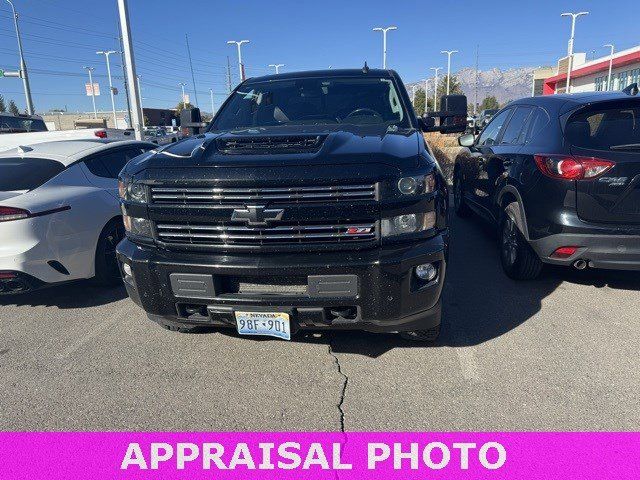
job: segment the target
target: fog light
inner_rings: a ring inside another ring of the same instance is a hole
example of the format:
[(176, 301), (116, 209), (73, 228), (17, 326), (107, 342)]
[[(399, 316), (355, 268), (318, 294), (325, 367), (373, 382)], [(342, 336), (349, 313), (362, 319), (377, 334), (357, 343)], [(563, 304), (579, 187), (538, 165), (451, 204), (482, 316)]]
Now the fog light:
[(418, 278), (425, 281), (433, 281), (436, 277), (438, 272), (436, 267), (432, 263), (423, 264), (419, 265), (415, 268), (415, 273)]
[(122, 269), (123, 267), (123, 272), (128, 276), (132, 276), (132, 270), (129, 264), (125, 263), (123, 263)]

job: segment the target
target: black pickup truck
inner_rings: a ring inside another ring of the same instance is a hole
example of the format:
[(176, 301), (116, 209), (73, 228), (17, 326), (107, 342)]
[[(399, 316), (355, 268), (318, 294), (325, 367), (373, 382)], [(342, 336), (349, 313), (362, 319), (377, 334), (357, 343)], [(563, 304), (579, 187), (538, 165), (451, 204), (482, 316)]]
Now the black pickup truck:
[[(334, 70), (293, 73), (250, 79), (237, 86), (204, 133), (134, 159), (120, 174), (120, 191), (127, 236), (116, 251), (128, 294), (152, 319), (170, 330), (189, 332), (204, 326), (236, 328), (241, 335), (270, 335), (288, 340), (297, 330), (348, 329), (400, 333), (413, 340), (433, 341), (438, 335), (441, 318), (441, 295), (446, 271), (449, 240), (448, 217), (448, 187), (437, 163), (429, 154), (421, 131), (436, 131), (435, 122), (416, 117), (401, 78), (394, 71), (365, 69), (359, 70)], [(460, 131), (464, 129), (465, 110)]]

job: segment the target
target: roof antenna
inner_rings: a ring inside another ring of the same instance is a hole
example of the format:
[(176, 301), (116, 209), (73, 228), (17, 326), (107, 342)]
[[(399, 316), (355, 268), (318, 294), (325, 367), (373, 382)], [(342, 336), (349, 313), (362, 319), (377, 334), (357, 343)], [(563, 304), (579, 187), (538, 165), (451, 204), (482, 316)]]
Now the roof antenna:
[(628, 95), (634, 96), (638, 95), (639, 91), (638, 83), (632, 83), (623, 90), (624, 93)]
[(369, 68), (367, 63), (366, 60), (364, 66), (362, 70), (363, 73), (368, 74), (369, 72)]

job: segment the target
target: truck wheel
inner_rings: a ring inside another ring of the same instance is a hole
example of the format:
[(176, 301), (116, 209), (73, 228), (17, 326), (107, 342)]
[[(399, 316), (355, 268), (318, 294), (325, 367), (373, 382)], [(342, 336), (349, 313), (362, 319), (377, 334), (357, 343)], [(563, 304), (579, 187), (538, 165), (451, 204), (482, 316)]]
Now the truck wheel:
[(432, 343), (436, 342), (439, 336), (440, 332), (440, 325), (431, 329), (402, 332), (400, 332), (400, 335), (403, 339), (416, 342), (428, 343)]
[(124, 226), (121, 219), (119, 218), (111, 221), (103, 228), (97, 243), (95, 258), (95, 281), (99, 284), (105, 286), (115, 286), (121, 284), (122, 280), (116, 257), (116, 247), (120, 241), (124, 238), (125, 234)]
[(532, 280), (539, 276), (543, 267), (543, 263), (528, 243), (520, 231), (513, 219), (510, 217), (505, 209), (503, 213), (500, 225), (499, 242), (501, 262), (506, 275), (515, 280)]
[(455, 212), (458, 217), (464, 218), (469, 216), (471, 212), (468, 206), (465, 201), (464, 196), (462, 185), (462, 180), (459, 171), (456, 171), (454, 178), (454, 208)]

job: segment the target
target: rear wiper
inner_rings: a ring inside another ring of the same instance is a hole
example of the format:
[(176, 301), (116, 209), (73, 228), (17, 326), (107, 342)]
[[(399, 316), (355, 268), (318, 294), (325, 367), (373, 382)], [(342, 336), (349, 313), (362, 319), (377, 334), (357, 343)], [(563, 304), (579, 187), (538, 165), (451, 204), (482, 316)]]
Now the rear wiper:
[(640, 150), (640, 143), (635, 143), (631, 144), (627, 144), (609, 146), (611, 150)]

